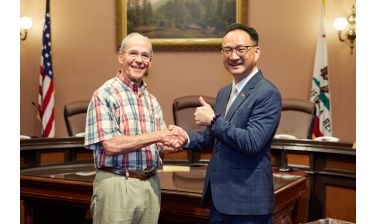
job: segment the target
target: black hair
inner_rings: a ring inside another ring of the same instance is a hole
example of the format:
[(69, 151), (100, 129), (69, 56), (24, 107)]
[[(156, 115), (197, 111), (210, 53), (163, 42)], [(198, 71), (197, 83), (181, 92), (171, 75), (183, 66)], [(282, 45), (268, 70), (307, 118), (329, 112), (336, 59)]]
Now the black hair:
[(238, 23), (234, 23), (230, 25), (229, 25), (226, 32), (225, 32), (224, 36), (230, 32), (234, 30), (242, 30), (249, 34), (250, 38), (255, 42), (255, 45), (258, 45), (259, 37), (258, 33), (257, 32), (254, 28)]

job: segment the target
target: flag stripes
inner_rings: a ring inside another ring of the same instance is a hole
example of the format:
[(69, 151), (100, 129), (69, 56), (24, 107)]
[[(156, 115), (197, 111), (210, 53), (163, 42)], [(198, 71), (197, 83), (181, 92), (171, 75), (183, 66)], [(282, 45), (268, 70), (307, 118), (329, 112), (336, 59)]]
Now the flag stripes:
[(39, 82), (38, 108), (39, 115), (42, 121), (43, 131), (43, 137), (54, 137), (55, 133), (54, 107), (54, 89), (53, 74), (51, 52), (50, 18), (49, 7), (49, 0), (46, 0), (46, 11), (44, 27), (43, 32), (41, 63), (40, 67)]

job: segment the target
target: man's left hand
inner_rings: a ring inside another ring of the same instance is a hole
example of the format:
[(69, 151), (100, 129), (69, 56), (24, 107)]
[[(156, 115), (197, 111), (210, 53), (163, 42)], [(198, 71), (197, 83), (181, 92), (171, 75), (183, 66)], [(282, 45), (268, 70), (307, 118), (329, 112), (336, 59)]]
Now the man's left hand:
[(200, 126), (208, 126), (212, 123), (211, 122), (215, 115), (214, 111), (210, 105), (204, 100), (202, 96), (201, 97), (200, 95), (199, 100), (202, 106), (196, 108), (194, 115), (195, 123)]

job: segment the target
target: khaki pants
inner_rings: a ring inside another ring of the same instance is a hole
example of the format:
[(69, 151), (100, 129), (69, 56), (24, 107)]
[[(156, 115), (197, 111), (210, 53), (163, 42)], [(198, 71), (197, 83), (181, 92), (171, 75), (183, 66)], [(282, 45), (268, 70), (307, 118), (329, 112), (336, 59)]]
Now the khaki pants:
[(94, 183), (93, 196), (92, 196), (90, 209), (93, 216), (93, 224), (100, 224), (157, 224), (160, 211), (160, 184), (159, 177), (157, 173), (145, 181), (133, 178), (128, 178), (103, 171), (97, 170)]

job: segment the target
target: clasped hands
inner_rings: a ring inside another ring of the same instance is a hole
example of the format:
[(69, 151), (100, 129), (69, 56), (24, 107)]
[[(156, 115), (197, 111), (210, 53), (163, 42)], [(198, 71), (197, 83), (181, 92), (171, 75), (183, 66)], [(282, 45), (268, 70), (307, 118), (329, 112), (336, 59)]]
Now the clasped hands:
[(183, 150), (182, 146), (186, 144), (188, 138), (186, 132), (181, 128), (177, 126), (173, 125), (169, 125), (167, 129), (161, 131), (161, 133), (162, 141), (157, 143), (158, 147), (163, 149), (163, 152), (166, 153), (177, 152)]

